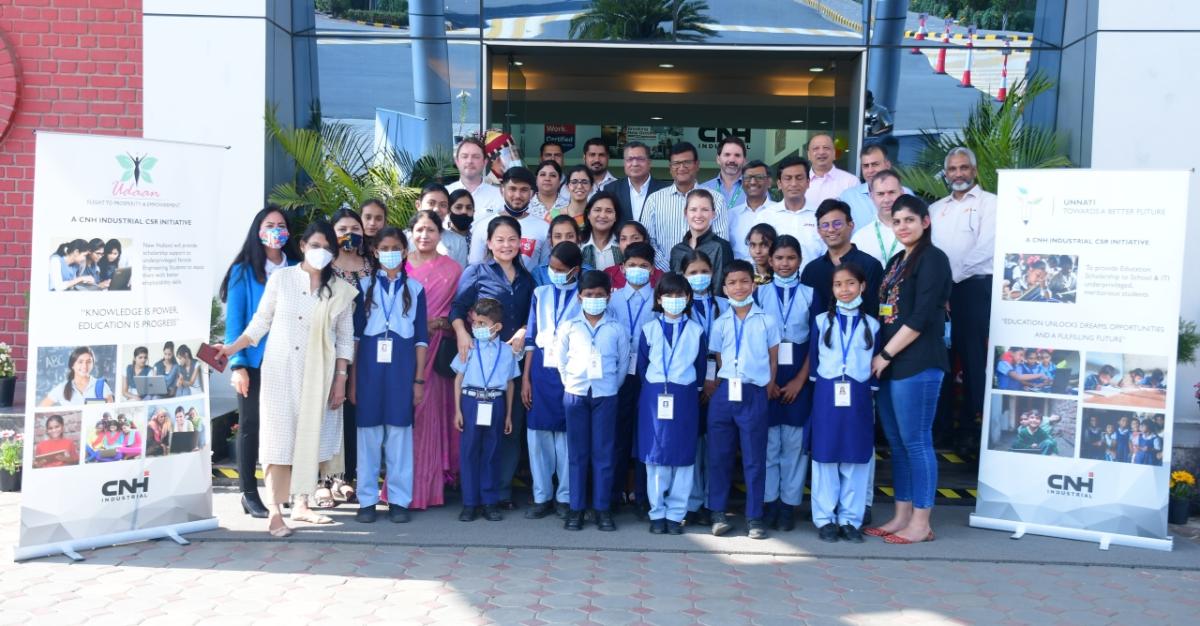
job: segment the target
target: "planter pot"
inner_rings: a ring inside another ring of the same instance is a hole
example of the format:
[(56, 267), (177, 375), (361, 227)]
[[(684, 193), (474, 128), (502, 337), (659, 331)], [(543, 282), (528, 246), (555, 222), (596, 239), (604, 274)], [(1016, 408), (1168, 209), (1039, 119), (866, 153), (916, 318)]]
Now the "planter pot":
[(0, 470), (0, 492), (19, 492), (21, 489), (21, 479), (22, 473), (19, 469), (16, 473), (9, 473), (8, 471)]
[(1169, 500), (1168, 517), (1169, 524), (1183, 525), (1188, 523), (1190, 503), (1187, 499), (1171, 497)]
[(13, 405), (16, 387), (16, 377), (4, 377), (0, 379), (0, 407), (10, 407)]

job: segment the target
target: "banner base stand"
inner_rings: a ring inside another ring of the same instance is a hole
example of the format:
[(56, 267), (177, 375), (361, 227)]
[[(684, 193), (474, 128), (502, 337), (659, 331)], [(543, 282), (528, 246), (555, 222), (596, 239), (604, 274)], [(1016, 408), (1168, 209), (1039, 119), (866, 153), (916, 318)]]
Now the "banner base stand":
[(64, 555), (76, 562), (85, 560), (80, 551), (163, 538), (169, 538), (182, 546), (191, 543), (180, 534), (216, 530), (219, 526), (218, 520), (214, 517), (206, 519), (170, 525), (85, 538), (71, 541), (14, 548), (14, 561), (20, 561), (49, 556)]
[(1112, 533), (1038, 524), (986, 517), (970, 514), (969, 526), (992, 530), (1011, 531), (1013, 540), (1020, 539), (1026, 534), (1030, 534), (1082, 541), (1096, 542), (1100, 550), (1108, 550), (1111, 545), (1121, 545), (1131, 547), (1167, 551), (1173, 551), (1173, 538), (1159, 539)]

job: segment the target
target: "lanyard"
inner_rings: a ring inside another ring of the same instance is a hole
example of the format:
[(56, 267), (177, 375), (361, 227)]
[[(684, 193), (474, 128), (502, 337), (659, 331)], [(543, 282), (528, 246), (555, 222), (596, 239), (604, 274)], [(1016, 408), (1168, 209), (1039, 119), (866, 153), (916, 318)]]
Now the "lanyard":
[[(878, 243), (879, 243), (881, 254), (884, 254), (884, 246), (881, 232), (880, 223), (877, 219), (874, 225)], [(898, 239), (893, 239), (892, 245), (890, 247), (886, 252), (883, 261), (885, 263), (894, 255)]]
[(637, 317), (634, 317), (631, 304), (629, 300), (626, 301), (627, 313), (629, 317), (629, 331), (631, 337), (636, 337), (637, 323), (648, 301), (637, 294), (642, 301), (639, 307)]
[[(798, 287), (785, 288), (778, 285), (774, 285), (777, 295), (777, 306), (781, 316), (781, 324), (786, 328), (792, 310), (796, 300), (796, 291)], [(783, 302), (785, 294), (787, 295), (789, 300), (787, 308), (785, 313)]]
[[(746, 323), (743, 319), (739, 325), (739, 317), (736, 311), (733, 311), (732, 314), (734, 331), (735, 333), (735, 358), (734, 362), (735, 376), (740, 372), (738, 366), (740, 358), (740, 349), (745, 325)], [(748, 312), (747, 317), (751, 314)]]
[(598, 334), (603, 325), (603, 319), (593, 330), (590, 321), (584, 320), (584, 325), (590, 334), (591, 338), (591, 344), (594, 350), (596, 348), (595, 342)]
[(556, 287), (554, 289), (554, 303), (553, 318), (554, 324), (553, 328), (557, 331), (559, 324), (567, 309), (576, 290), (572, 288), (567, 298), (565, 298), (560, 309), (559, 299), (564, 290), (561, 290)]
[(483, 354), (481, 342), (477, 338), (475, 341), (477, 351), (479, 355), (478, 363), (481, 377), (483, 380), (483, 388), (490, 391), (490, 380), (497, 370), (501, 355), (501, 348), (497, 347), (495, 359), (490, 373), (485, 376), (483, 366)]
[[(738, 205), (738, 199), (739, 201), (743, 190), (741, 182), (735, 182), (733, 193), (727, 201), (726, 206), (730, 208)], [(724, 187), (718, 176), (718, 187)]]
[[(663, 342), (662, 349), (664, 365), (664, 379), (663, 383), (664, 393), (666, 393), (667, 385), (669, 380), (671, 364), (676, 350), (681, 340), (686, 321), (681, 319), (678, 323), (673, 325), (678, 327), (674, 342), (669, 341), (668, 337), (670, 336), (668, 324), (664, 320), (660, 318), (659, 322), (662, 329), (663, 337)], [(671, 343), (671, 350), (668, 357), (666, 346)]]
[(861, 320), (861, 316), (855, 316), (849, 334), (851, 338), (848, 345), (844, 332), (845, 328), (845, 317), (839, 313), (837, 314), (839, 325), (839, 337), (841, 344), (842, 357), (841, 362), (842, 378), (844, 381), (846, 373), (849, 348), (853, 345), (853, 340), (854, 333)]
[(384, 323), (384, 332), (386, 333), (390, 327), (391, 315), (395, 308), (396, 300), (401, 290), (397, 288), (397, 283), (393, 280), (390, 284), (391, 290), (390, 302), (392, 306), (388, 306), (389, 299), (381, 298), (379, 302), (385, 316)]
[(713, 321), (712, 308), (715, 304), (711, 297), (696, 298), (700, 305), (699, 307), (695, 309), (697, 316), (701, 318), (701, 322), (704, 328), (706, 342), (711, 333), (711, 326)]

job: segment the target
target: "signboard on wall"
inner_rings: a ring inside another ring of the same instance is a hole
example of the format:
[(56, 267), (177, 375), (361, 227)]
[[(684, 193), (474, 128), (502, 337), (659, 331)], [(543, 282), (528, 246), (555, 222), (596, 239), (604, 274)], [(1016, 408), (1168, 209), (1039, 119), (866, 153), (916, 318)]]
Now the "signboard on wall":
[[(652, 161), (666, 161), (671, 146), (682, 141), (692, 143), (700, 153), (701, 166), (705, 168), (715, 167), (719, 142), (727, 136), (737, 136), (747, 144), (747, 160), (759, 159), (771, 165), (789, 154), (802, 153), (809, 137), (817, 132), (797, 129), (756, 129), (741, 127), (690, 127), (663, 125), (617, 125), (525, 124), (525, 134), (533, 138), (544, 137), (544, 141), (556, 141), (563, 145), (568, 160), (580, 159), (583, 154), (571, 154), (571, 147), (580, 146), (592, 137), (602, 137), (608, 146), (610, 159), (622, 159), (622, 146), (631, 141), (639, 141), (650, 147)], [(536, 150), (536, 144), (526, 148)]]

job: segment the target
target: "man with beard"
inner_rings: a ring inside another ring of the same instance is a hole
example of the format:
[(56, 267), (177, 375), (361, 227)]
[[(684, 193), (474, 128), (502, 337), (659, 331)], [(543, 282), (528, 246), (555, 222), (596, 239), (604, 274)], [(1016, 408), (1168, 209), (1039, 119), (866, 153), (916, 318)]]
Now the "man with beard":
[[(951, 346), (962, 362), (966, 404), (958, 423), (960, 432), (967, 432), (982, 414), (985, 387), (988, 333), (989, 329), (997, 195), (982, 190), (976, 182), (977, 162), (975, 154), (967, 147), (957, 147), (949, 151), (944, 162), (944, 173), (952, 194), (930, 205), (929, 209), (933, 230), (932, 238), (935, 246), (945, 252), (950, 262), (954, 284), (949, 302), (951, 319)], [(959, 442), (969, 447), (971, 442)]]
[[(871, 144), (863, 147), (860, 153), (860, 173), (863, 183), (842, 192), (838, 199), (846, 203), (850, 207), (853, 220), (856, 226), (856, 231), (871, 223), (876, 215), (878, 209), (873, 201), (869, 187), (869, 183), (875, 175), (882, 171), (892, 169), (892, 165), (885, 147), (879, 144)], [(912, 194), (911, 190), (906, 187), (902, 187), (902, 194)]]
[(742, 168), (746, 160), (746, 144), (742, 139), (731, 135), (722, 139), (718, 145), (718, 154), (716, 159), (719, 170), (718, 176), (699, 185), (700, 188), (707, 189), (722, 196), (727, 207), (735, 207), (744, 202), (744, 192), (742, 184)]
[(498, 187), (487, 183), (484, 179), (486, 173), (485, 169), (487, 164), (485, 144), (476, 137), (467, 137), (457, 147), (455, 153), (455, 163), (460, 175), (459, 180), (446, 186), (447, 191), (451, 193), (459, 189), (464, 189), (470, 193), (474, 202), (476, 214), (480, 219), (488, 219), (502, 209), (504, 203)]
[(872, 201), (877, 211), (876, 216), (865, 225), (858, 225), (851, 241), (860, 250), (870, 255), (879, 261), (885, 267), (891, 257), (905, 248), (896, 239), (892, 226), (891, 208), (897, 198), (904, 193), (899, 175), (892, 169), (879, 171), (868, 183)]
[(745, 164), (742, 168), (740, 180), (744, 183), (745, 200), (730, 210), (729, 221), (730, 236), (729, 240), (736, 258), (749, 261), (751, 258), (747, 240), (750, 230), (756, 225), (767, 221), (771, 209), (777, 204), (770, 199), (769, 192), (772, 183), (768, 166), (760, 160), (755, 160)]
[(617, 180), (608, 170), (609, 159), (608, 148), (602, 138), (596, 137), (588, 140), (584, 145), (584, 163), (588, 169), (592, 179), (593, 185), (589, 198), (596, 193)]

